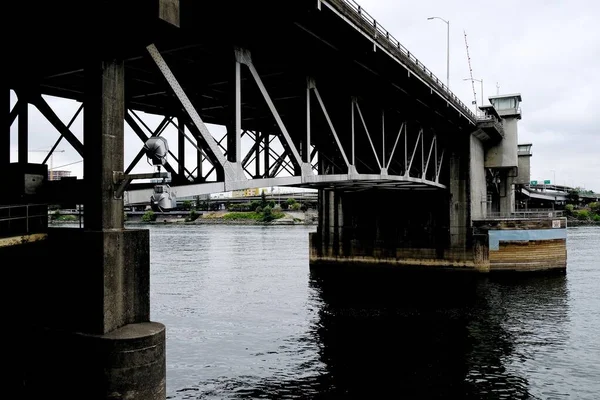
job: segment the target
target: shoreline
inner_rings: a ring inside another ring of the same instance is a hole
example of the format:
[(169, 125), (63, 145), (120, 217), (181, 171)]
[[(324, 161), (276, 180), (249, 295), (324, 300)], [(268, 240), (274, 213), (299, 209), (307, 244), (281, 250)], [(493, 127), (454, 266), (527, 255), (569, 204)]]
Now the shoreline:
[[(131, 219), (124, 222), (125, 225), (148, 225), (167, 224), (190, 225), (248, 225), (267, 226), (290, 225), (318, 225), (318, 220), (316, 211), (302, 212), (286, 212), (284, 217), (268, 222), (259, 221), (250, 219), (224, 219), (223, 216), (229, 212), (226, 211), (216, 211), (203, 214), (194, 221), (185, 221), (186, 215), (182, 214), (176, 215), (170, 215), (163, 218), (148, 222), (137, 219)], [(600, 227), (600, 221), (583, 221), (575, 219), (567, 219), (567, 228), (572, 227), (580, 227), (585, 226)], [(78, 224), (78, 221), (49, 221), (48, 226), (57, 226), (65, 224)]]
[(317, 225), (318, 221), (316, 212), (312, 211), (306, 212), (297, 211), (288, 212), (284, 212), (284, 217), (267, 222), (260, 221), (252, 219), (226, 219), (222, 217), (230, 212), (227, 211), (213, 211), (202, 215), (193, 221), (186, 221), (186, 215), (181, 214), (179, 215), (159, 216), (156, 221), (143, 221), (140, 219), (125, 221), (125, 225), (145, 225), (168, 224), (193, 225), (248, 225), (269, 226), (292, 225)]

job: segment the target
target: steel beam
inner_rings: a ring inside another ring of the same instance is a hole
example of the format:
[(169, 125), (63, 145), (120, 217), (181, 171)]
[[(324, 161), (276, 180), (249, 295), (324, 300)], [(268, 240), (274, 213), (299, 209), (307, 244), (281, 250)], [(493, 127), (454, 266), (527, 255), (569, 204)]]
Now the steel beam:
[(370, 135), (363, 116), (359, 105), (357, 101), (355, 101), (355, 105), (359, 114), (359, 116), (361, 120), (367, 136), (378, 165), (380, 170), (382, 168), (381, 164)]
[(350, 164), (345, 153), (335, 129), (330, 118), (323, 101), (318, 90), (315, 86), (313, 90), (323, 112), (327, 122), (334, 137), (336, 143), (340, 151), (346, 165), (349, 169)]
[[(20, 107), (19, 105), (19, 101), (17, 100), (16, 104), (13, 107), (9, 114), (8, 126), (11, 127), (18, 115)], [(9, 92), (9, 108), (10, 106), (10, 90)]]
[(424, 170), (422, 172), (422, 179), (425, 179), (426, 177), (426, 172), (428, 169), (430, 160), (434, 147), (436, 144), (436, 136), (434, 135), (427, 159)]
[(27, 101), (23, 100), (18, 102), (18, 111), (19, 115), (18, 120), (18, 162), (24, 164), (28, 163), (28, 122), (28, 109), (29, 105)]
[[(57, 140), (45, 158), (42, 162), (42, 164), (46, 164), (48, 160), (52, 155), (56, 148), (59, 144), (63, 138), (62, 134)], [(82, 103), (76, 112), (67, 125), (67, 129), (69, 129), (83, 109), (83, 103)]]
[(80, 156), (84, 158), (84, 146), (79, 140), (64, 124), (51, 108), (41, 95), (38, 94), (32, 97), (31, 102), (40, 112), (59, 132), (76, 151)]
[(435, 182), (437, 183), (439, 182), (439, 178), (441, 171), (444, 155), (445, 149), (442, 149), (442, 153), (440, 159), (437, 172), (436, 171), (436, 175)]
[(381, 117), (382, 119), (382, 164), (384, 167), (385, 169), (386, 163), (385, 142), (385, 113), (383, 109), (382, 111)]
[[(145, 144), (149, 137), (144, 133), (142, 129), (134, 119), (131, 115), (135, 116), (139, 119), (136, 114), (132, 111), (126, 112), (124, 118), (127, 123), (138, 136)], [(164, 165), (165, 169), (172, 174), (172, 180), (179, 181), (179, 175), (171, 165), (167, 161)], [(149, 130), (146, 124), (140, 119), (141, 123)]]
[(153, 60), (167, 81), (171, 89), (180, 102), (183, 108), (193, 124), (195, 128), (199, 131), (200, 135), (207, 146), (212, 159), (216, 160), (223, 169), (226, 178), (230, 180), (235, 180), (238, 178), (235, 170), (231, 164), (226, 160), (224, 155), (220, 152), (216, 141), (209, 131), (181, 86), (164, 60), (155, 45), (152, 44), (147, 46), (147, 50)]
[[(129, 174), (142, 158), (146, 154), (143, 147), (134, 158), (131, 162), (127, 168), (124, 173)], [(173, 117), (164, 117), (163, 119), (157, 128), (152, 134), (151, 137), (160, 136), (168, 124), (168, 120)]]
[(16, 103), (12, 110), (10, 109), (11, 101), (11, 91), (8, 87), (8, 85), (3, 85), (4, 90), (6, 90), (7, 95), (3, 95), (4, 100), (4, 104), (5, 112), (8, 108), (9, 113), (8, 117), (8, 121), (1, 123), (5, 126), (1, 132), (0, 130), (0, 169), (6, 165), (10, 164), (11, 159), (10, 150), (10, 132), (12, 124), (17, 116), (17, 112), (18, 108)]
[(268, 132), (265, 132), (264, 139), (264, 144), (263, 149), (264, 147), (264, 153), (263, 158), (264, 156), (264, 176), (265, 178), (269, 178), (270, 164), (270, 152), (269, 150), (270, 146), (269, 136), (270, 136)]
[[(396, 147), (401, 135), (402, 135), (403, 129), (404, 131), (406, 130), (405, 126), (407, 125), (403, 122), (400, 128), (395, 142), (390, 155), (386, 169), (390, 169), (389, 168), (394, 155)], [(405, 134), (406, 136), (406, 132), (404, 132)]]
[(281, 143), (286, 147), (288, 147), (292, 156), (291, 159), (295, 166), (301, 167), (302, 163), (301, 158), (277, 110), (252, 61), (250, 53), (248, 50), (237, 50), (244, 53), (240, 56), (240, 61), (247, 66), (272, 114), (285, 140)]
[(413, 151), (407, 171), (405, 171), (405, 176), (410, 176), (410, 169), (411, 169), (415, 154), (423, 133), (423, 129), (419, 129), (419, 134), (415, 143), (415, 147), (414, 147)]
[(303, 162), (310, 163), (310, 155), (311, 131), (311, 106), (310, 97), (311, 90), (314, 86), (314, 82), (311, 78), (307, 78), (306, 99), (306, 140), (302, 148), (302, 154)]
[(357, 99), (353, 97), (351, 100), (351, 145), (352, 149), (351, 160), (351, 165), (355, 166), (355, 120), (354, 109), (355, 109), (354, 105)]
[(186, 140), (185, 133), (185, 126), (181, 118), (178, 118), (177, 124), (178, 134), (178, 173), (181, 177), (185, 175), (185, 138)]

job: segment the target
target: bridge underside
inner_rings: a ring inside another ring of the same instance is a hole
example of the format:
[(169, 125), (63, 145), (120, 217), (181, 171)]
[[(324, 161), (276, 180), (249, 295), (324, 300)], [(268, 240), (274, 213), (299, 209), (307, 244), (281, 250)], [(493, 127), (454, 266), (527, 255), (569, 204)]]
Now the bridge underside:
[[(449, 180), (443, 153), (455, 137), (469, 135), (475, 128), (470, 115), (425, 68), (391, 47), (388, 39), (370, 31), (343, 1), (319, 2), (313, 1), (277, 2), (210, 2), (180, 0), (178, 18), (168, 15), (170, 0), (120, 2), (112, 1), (85, 3), (67, 1), (22, 12), (23, 3), (9, 5), (14, 10), (13, 31), (19, 40), (4, 39), (12, 60), (8, 66), (9, 87), (16, 92), (20, 100), (36, 105), (83, 157), (83, 146), (56, 116), (39, 95), (49, 95), (76, 100), (86, 106), (90, 82), (84, 77), (104, 60), (123, 60), (125, 93), (126, 121), (141, 140), (160, 135), (167, 126), (175, 126), (179, 133), (179, 140), (197, 149), (197, 159), (191, 168), (179, 145), (166, 168), (172, 175), (172, 186), (194, 185), (197, 194), (213, 191), (213, 187), (200, 187), (205, 183), (223, 184), (223, 191), (262, 186), (266, 179), (272, 185), (290, 185), (317, 188), (332, 187), (351, 189), (374, 185), (399, 189), (446, 188)], [(150, 129), (138, 115), (139, 111), (165, 117), (159, 126)], [(130, 185), (131, 196), (146, 196), (149, 184)], [(228, 132), (220, 138), (204, 124), (220, 125)], [(126, 170), (131, 170), (141, 158), (142, 150)]]
[[(14, 179), (22, 184), (35, 166), (28, 163), (28, 108), (34, 105), (60, 134), (53, 151), (63, 138), (83, 158), (85, 180), (59, 180), (64, 200), (84, 205), (84, 229), (53, 230), (42, 250), (17, 249), (28, 267), (11, 280), (29, 302), (19, 306), (23, 317), (16, 322), (16, 348), (27, 350), (27, 357), (15, 358), (27, 394), (58, 392), (65, 398), (75, 398), (84, 390), (95, 398), (114, 398), (116, 392), (130, 399), (165, 399), (165, 327), (149, 320), (149, 232), (124, 229), (124, 198), (145, 197), (149, 185), (126, 185), (144, 154), (147, 138), (161, 136), (168, 127), (175, 129), (176, 145), (164, 166), (181, 196), (262, 186), (293, 185), (319, 189), (319, 231), (312, 247), (318, 257), (356, 256), (372, 259), (416, 248), (438, 258), (464, 257), (469, 238), (470, 138), (476, 127), (474, 116), (438, 79), (385, 31), (345, 0), (255, 1), (135, 0), (75, 1), (54, 2), (10, 1), (3, 10), (8, 17), (2, 42), (7, 61), (1, 84), (9, 91), (5, 130), (0, 136), (0, 168), (11, 162), (9, 127), (18, 120), (18, 165), (23, 171)], [(50, 106), (47, 95), (79, 101), (81, 107), (67, 123)], [(140, 140), (140, 152), (131, 160), (124, 160), (125, 123)], [(47, 268), (45, 262), (57, 254), (71, 254), (59, 270)], [(83, 109), (83, 140), (69, 128)], [(380, 203), (364, 208), (371, 191), (381, 189)], [(42, 173), (34, 181), (49, 189), (43, 195), (54, 193)], [(71, 394), (62, 387), (66, 375), (75, 386)], [(25, 203), (34, 197), (18, 196), (1, 199)], [(194, 148), (194, 160), (185, 160), (186, 146)], [(224, 128), (225, 134), (216, 134), (214, 126)], [(18, 99), (11, 109), (12, 90)], [(158, 116), (158, 126), (147, 121)]]

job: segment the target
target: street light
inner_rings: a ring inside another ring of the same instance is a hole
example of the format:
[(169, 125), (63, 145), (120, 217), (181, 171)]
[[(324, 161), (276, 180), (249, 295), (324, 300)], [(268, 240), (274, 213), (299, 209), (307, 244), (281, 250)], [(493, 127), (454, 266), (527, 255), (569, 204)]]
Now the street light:
[(447, 25), (447, 87), (449, 90), (449, 26), (450, 22), (440, 17), (428, 17), (427, 20), (439, 19), (446, 23)]
[(483, 90), (483, 79), (468, 78), (464, 78), (463, 81), (475, 81), (480, 82), (481, 86), (481, 105), (483, 106), (484, 101)]

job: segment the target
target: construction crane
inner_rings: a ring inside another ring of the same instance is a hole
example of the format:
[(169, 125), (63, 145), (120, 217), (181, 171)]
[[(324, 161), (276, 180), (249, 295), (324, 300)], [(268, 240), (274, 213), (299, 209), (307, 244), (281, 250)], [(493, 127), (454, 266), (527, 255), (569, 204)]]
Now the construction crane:
[(54, 180), (53, 167), (53, 154), (56, 152), (63, 152), (66, 150), (57, 150), (54, 148), (50, 149), (47, 149), (29, 150), (31, 152), (49, 152), (49, 153), (45, 158), (42, 164), (46, 163), (49, 158), (50, 162), (48, 174), (48, 180)]
[(473, 104), (475, 105), (475, 109), (477, 110), (477, 99), (475, 87), (474, 80), (472, 72), (471, 61), (469, 53), (469, 49), (467, 40), (467, 36), (466, 31), (463, 30), (464, 34), (466, 49), (468, 63), (470, 75), (470, 80), (472, 84), (472, 87), (474, 98)]

